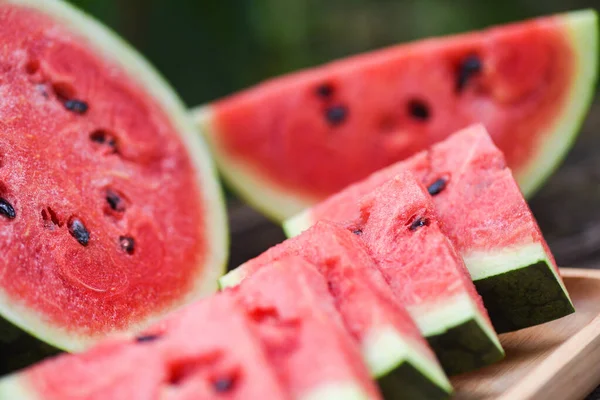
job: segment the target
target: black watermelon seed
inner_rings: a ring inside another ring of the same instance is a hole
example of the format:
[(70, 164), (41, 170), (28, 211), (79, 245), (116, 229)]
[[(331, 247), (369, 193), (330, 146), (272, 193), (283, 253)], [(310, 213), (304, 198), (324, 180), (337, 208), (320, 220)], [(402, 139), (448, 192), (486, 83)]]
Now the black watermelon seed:
[(234, 380), (229, 378), (218, 378), (220, 379), (216, 379), (213, 383), (213, 387), (216, 393), (224, 393), (229, 391), (233, 389), (234, 385)]
[(416, 219), (411, 223), (410, 228), (411, 231), (414, 231), (421, 227), (430, 225), (429, 224), (429, 220), (426, 218), (420, 217)]
[(75, 218), (70, 221), (69, 226), (69, 232), (81, 245), (86, 246), (88, 245), (90, 237), (90, 233), (86, 228), (81, 220)]
[(128, 254), (132, 255), (135, 249), (135, 242), (133, 238), (132, 237), (124, 236), (120, 236), (119, 239), (120, 245), (123, 250)]
[(429, 106), (424, 102), (420, 100), (411, 100), (408, 104), (408, 110), (410, 115), (415, 119), (421, 121), (427, 121), (430, 117), (430, 113)]
[(154, 341), (159, 339), (160, 337), (160, 335), (156, 334), (149, 334), (147, 335), (141, 335), (136, 337), (135, 340), (138, 343), (145, 343)]
[(79, 114), (83, 115), (87, 112), (89, 107), (87, 103), (81, 100), (73, 99), (69, 99), (71, 100), (66, 100), (64, 103), (65, 108), (69, 111)]
[(119, 194), (111, 190), (107, 190), (106, 193), (106, 200), (112, 210), (120, 212), (124, 212), (125, 208), (124, 204)]
[(2, 198), (0, 198), (0, 215), (1, 215), (9, 219), (13, 219), (16, 218), (16, 213), (12, 205), (6, 200)]
[(363, 231), (362, 229), (355, 229), (351, 231), (353, 232), (352, 233), (356, 235), (362, 235)]
[(456, 84), (456, 91), (460, 92), (465, 88), (469, 80), (474, 76), (481, 72), (482, 68), (482, 63), (480, 58), (475, 55), (471, 55), (464, 59), (460, 65), (458, 70), (458, 74)]
[(347, 108), (343, 105), (338, 105), (327, 108), (325, 114), (326, 118), (330, 125), (336, 126), (344, 122), (347, 117), (348, 112)]
[(316, 94), (320, 97), (326, 98), (330, 97), (333, 93), (333, 88), (331, 85), (327, 84), (322, 84), (316, 88)]
[(434, 196), (438, 194), (444, 190), (448, 181), (444, 178), (440, 178), (435, 181), (428, 187), (428, 191), (430, 195)]

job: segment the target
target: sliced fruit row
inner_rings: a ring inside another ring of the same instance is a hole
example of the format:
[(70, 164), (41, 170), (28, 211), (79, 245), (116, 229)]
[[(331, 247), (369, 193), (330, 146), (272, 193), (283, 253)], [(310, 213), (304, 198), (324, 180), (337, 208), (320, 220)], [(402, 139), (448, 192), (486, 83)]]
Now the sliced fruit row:
[[(168, 399), (213, 398), (223, 395), (233, 398), (356, 399), (396, 398), (417, 399), (441, 399), (449, 397), (452, 391), (447, 375), (465, 372), (498, 361), (504, 354), (483, 303), (460, 256), (446, 232), (453, 219), (438, 219), (439, 207), (433, 196), (452, 191), (452, 182), (461, 182), (460, 176), (472, 176), (469, 185), (484, 190), (499, 184), (506, 188), (506, 167), (491, 155), (498, 149), (479, 146), (480, 142), (492, 143), (480, 126), (459, 133), (440, 146), (457, 143), (471, 151), (479, 162), (468, 168), (447, 170), (453, 174), (444, 188), (426, 189), (410, 170), (400, 169), (391, 178), (372, 186), (352, 204), (340, 203), (351, 217), (339, 222), (322, 221), (244, 264), (220, 280), (223, 292), (176, 312), (135, 339), (116, 340), (84, 354), (62, 356), (0, 381), (0, 398), (47, 399), (98, 398), (150, 398), (161, 396)], [(535, 222), (529, 211), (518, 207), (524, 201), (519, 194), (496, 199), (496, 208), (509, 201), (517, 205), (520, 219)], [(503, 225), (495, 228), (496, 237), (507, 242), (515, 233)], [(524, 224), (524, 236), (535, 237), (535, 226)], [(569, 301), (558, 274), (554, 275), (555, 285)], [(540, 299), (548, 296), (543, 286), (537, 294)], [(148, 393), (133, 392), (142, 385)], [(60, 368), (74, 372), (65, 377)], [(370, 379), (376, 377), (379, 388)], [(105, 368), (110, 374), (98, 373)]]

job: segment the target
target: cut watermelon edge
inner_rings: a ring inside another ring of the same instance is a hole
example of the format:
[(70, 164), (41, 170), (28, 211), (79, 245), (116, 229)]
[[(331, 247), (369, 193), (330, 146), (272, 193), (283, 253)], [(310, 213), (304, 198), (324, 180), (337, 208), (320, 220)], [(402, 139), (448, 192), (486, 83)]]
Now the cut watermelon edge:
[(360, 384), (350, 381), (348, 382), (331, 382), (314, 388), (308, 392), (297, 397), (301, 400), (368, 400), (371, 398), (362, 388)]
[[(225, 206), (224, 199), (208, 149), (186, 111), (185, 106), (158, 72), (134, 49), (109, 29), (81, 11), (66, 3), (42, 0), (0, 0), (0, 4), (7, 3), (28, 7), (40, 11), (74, 32), (96, 50), (103, 57), (113, 62), (125, 71), (131, 79), (145, 89), (149, 96), (161, 106), (187, 149), (197, 174), (203, 198), (203, 204), (206, 208), (205, 225), (202, 229), (210, 253), (206, 256), (203, 268), (188, 296), (173, 304), (171, 309), (215, 291), (217, 278), (225, 271), (227, 259), (228, 238)], [(69, 351), (80, 351), (102, 338), (54, 327), (40, 315), (32, 312), (25, 306), (12, 300), (0, 290), (0, 315), (23, 331), (57, 348)], [(158, 312), (127, 328), (127, 332), (139, 331), (161, 317)], [(207, 234), (210, 226), (210, 235)]]
[(36, 399), (37, 395), (26, 389), (31, 385), (26, 385), (21, 376), (17, 374), (13, 374), (6, 377), (3, 377), (0, 381), (0, 399), (10, 399), (31, 400)]
[(451, 394), (453, 390), (449, 381), (439, 364), (423, 355), (420, 350), (423, 346), (417, 343), (410, 343), (404, 338), (392, 327), (381, 327), (368, 335), (362, 345), (361, 351), (364, 359), (374, 377), (379, 380), (385, 379), (388, 376), (393, 375), (402, 368), (409, 367), (415, 370), (421, 376), (427, 379), (429, 383), (447, 394)]
[(570, 88), (568, 96), (564, 99), (565, 105), (561, 109), (552, 126), (548, 128), (548, 133), (540, 135), (541, 142), (537, 155), (530, 160), (529, 165), (515, 174), (521, 190), (526, 198), (534, 194), (542, 184), (558, 167), (567, 152), (572, 146), (583, 123), (594, 96), (598, 74), (598, 17), (596, 11), (592, 9), (579, 10), (557, 15), (558, 19), (564, 27), (569, 37), (569, 42), (572, 46), (576, 67), (572, 74), (575, 78)]
[(213, 114), (210, 105), (199, 106), (191, 112), (199, 129), (209, 144), (220, 172), (225, 182), (249, 204), (273, 221), (279, 223), (284, 220), (287, 216), (295, 214), (315, 203), (316, 199), (306, 196), (302, 198), (296, 193), (286, 192), (286, 188), (278, 188), (267, 179), (262, 177), (262, 173), (250, 164), (244, 162), (238, 158), (232, 157), (223, 150), (217, 138), (216, 129), (213, 122)]

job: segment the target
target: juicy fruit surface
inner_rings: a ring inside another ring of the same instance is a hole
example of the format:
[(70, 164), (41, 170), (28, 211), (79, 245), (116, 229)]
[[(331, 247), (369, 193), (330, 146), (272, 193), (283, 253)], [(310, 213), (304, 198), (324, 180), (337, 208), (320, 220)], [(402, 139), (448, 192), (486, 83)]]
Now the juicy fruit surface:
[(94, 336), (126, 328), (179, 303), (197, 284), (210, 249), (205, 237), (206, 211), (200, 192), (197, 172), (171, 119), (154, 99), (117, 65), (97, 55), (89, 43), (46, 14), (28, 7), (0, 2), (0, 132), (0, 197), (15, 213), (0, 212), (0, 285), (5, 301), (31, 311), (47, 324), (80, 335)]
[(307, 398), (329, 387), (359, 387), (364, 398), (378, 399), (380, 396), (362, 360), (358, 348), (344, 328), (343, 322), (337, 312), (326, 282), (320, 274), (309, 264), (301, 258), (290, 256), (266, 266), (244, 280), (236, 290), (242, 303), (256, 322), (262, 339), (273, 364), (294, 398)]
[[(272, 262), (292, 256), (302, 257), (311, 263), (328, 281), (333, 295), (349, 330), (357, 339), (364, 339), (370, 328), (376, 330), (378, 324), (384, 324), (390, 316), (394, 316), (392, 325), (403, 333), (411, 341), (432, 357), (433, 355), (422, 340), (418, 330), (402, 306), (395, 305), (396, 301), (387, 284), (367, 250), (359, 239), (342, 227), (326, 222), (319, 222), (301, 235), (274, 246), (258, 257), (238, 266), (246, 277)], [(369, 302), (375, 300), (373, 307), (365, 307)], [(350, 298), (353, 296), (363, 297), (362, 301)]]
[[(568, 30), (560, 17), (549, 17), (453, 37), (427, 40), (354, 57), (300, 73), (277, 79), (212, 104), (207, 131), (216, 152), (260, 183), (296, 198), (308, 205), (324, 198), (384, 167), (424, 149), (455, 131), (476, 122), (484, 123), (498, 147), (504, 152), (509, 166), (518, 173), (527, 169), (551, 131), (568, 99), (576, 61)], [(280, 212), (263, 204), (264, 209), (279, 217)], [(243, 176), (231, 176), (234, 183)], [(261, 199), (251, 199), (260, 205)], [(221, 166), (227, 171), (229, 164)]]
[[(500, 150), (493, 144), (485, 129), (478, 124), (456, 133), (446, 140), (433, 146), (428, 150), (373, 174), (364, 180), (352, 185), (312, 208), (286, 222), (290, 234), (296, 234), (319, 220), (346, 221), (360, 218), (361, 210), (357, 203), (362, 198), (383, 185), (397, 175), (410, 171), (428, 190), (432, 197), (436, 212), (443, 224), (444, 232), (463, 256), (478, 252), (488, 252), (537, 243), (548, 249), (539, 227), (525, 202)], [(549, 250), (548, 257), (553, 260)]]
[(462, 260), (454, 250), (450, 242), (442, 232), (430, 198), (409, 172), (397, 176), (359, 201), (360, 215), (359, 219), (349, 223), (350, 229), (356, 232), (367, 245), (393, 291), (408, 308), (414, 307), (426, 313), (456, 296), (467, 294), (487, 321), (487, 313)]
[[(366, 363), (369, 367), (371, 374), (380, 379), (380, 386), (384, 394), (397, 395), (396, 389), (402, 384), (404, 392), (412, 390), (413, 398), (427, 397), (425, 393), (437, 398), (445, 398), (451, 389), (433, 353), (421, 336), (416, 325), (402, 304), (397, 301), (377, 267), (364, 246), (357, 237), (342, 227), (328, 222), (319, 222), (301, 235), (271, 248), (258, 257), (238, 266), (237, 277), (248, 276), (276, 261), (292, 256), (302, 257), (311, 263), (323, 276), (335, 301), (335, 305), (347, 329), (360, 346)], [(395, 346), (382, 345), (381, 339), (389, 334), (394, 335), (391, 341)], [(394, 387), (394, 391), (390, 394), (387, 389)], [(411, 365), (417, 359), (418, 366)]]
[(350, 223), (349, 228), (363, 239), (396, 296), (407, 308), (415, 320), (423, 335), (428, 339), (446, 372), (452, 374), (466, 372), (499, 360), (504, 354), (490, 321), (487, 312), (463, 262), (441, 230), (430, 197), (409, 172), (396, 177), (359, 201), (360, 213), (359, 219)]
[(289, 398), (262, 350), (251, 321), (233, 297), (225, 294), (219, 294), (207, 300), (203, 300), (180, 310), (132, 341), (108, 342), (80, 355), (65, 355), (45, 362), (16, 375), (0, 380), (0, 399), (89, 400), (111, 399), (120, 400), (149, 400), (161, 398), (175, 400), (227, 398), (232, 399), (285, 399)]
[[(473, 126), (459, 132), (428, 150), (373, 174), (362, 182), (358, 182), (287, 222), (286, 227), (289, 234), (295, 234), (321, 219), (340, 221), (360, 218), (360, 210), (356, 202), (396, 175), (409, 170), (429, 189), (444, 231), (463, 258), (485, 301), (497, 331), (508, 331), (533, 325), (564, 316), (574, 311), (565, 291), (552, 255), (501, 153), (482, 126)], [(542, 262), (543, 268), (535, 271), (527, 266)]]

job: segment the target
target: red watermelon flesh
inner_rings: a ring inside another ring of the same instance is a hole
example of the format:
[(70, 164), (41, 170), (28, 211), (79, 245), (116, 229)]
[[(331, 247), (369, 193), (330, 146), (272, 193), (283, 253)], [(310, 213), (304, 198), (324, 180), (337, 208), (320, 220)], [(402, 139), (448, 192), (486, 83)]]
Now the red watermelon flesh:
[(173, 314), (134, 341), (112, 341), (98, 346), (85, 353), (74, 355), (64, 355), (44, 362), (24, 371), (0, 380), (0, 398), (26, 400), (133, 400), (197, 400), (221, 398), (226, 399), (290, 399), (263, 351), (253, 324), (234, 297), (226, 294), (218, 294), (206, 300), (199, 301)]
[(502, 332), (518, 329), (552, 320), (573, 312), (573, 307), (559, 274), (553, 257), (500, 151), (492, 142), (483, 126), (474, 126), (454, 134), (448, 139), (405, 161), (397, 163), (342, 191), (285, 223), (288, 234), (294, 235), (321, 219), (341, 221), (357, 218), (361, 213), (357, 201), (403, 171), (410, 170), (430, 191), (444, 231), (463, 258), (473, 280), (484, 301), (496, 330)]
[(351, 399), (379, 399), (380, 395), (363, 362), (358, 348), (351, 337), (345, 330), (342, 320), (337, 312), (326, 281), (309, 263), (298, 257), (290, 256), (266, 266), (245, 279), (236, 289), (241, 302), (255, 322), (275, 369), (286, 384), (293, 398), (320, 399), (338, 398)]
[(357, 237), (342, 227), (328, 222), (320, 222), (300, 235), (271, 248), (258, 257), (243, 264), (220, 280), (221, 286), (233, 286), (262, 268), (281, 259), (284, 266), (287, 258), (291, 256), (303, 257), (323, 275), (335, 300), (336, 307), (342, 318), (346, 328), (360, 345), (363, 356), (373, 376), (377, 377), (383, 394), (396, 395), (399, 387), (408, 398), (446, 398), (451, 389), (433, 353), (422, 337), (416, 325), (401, 303), (397, 301), (364, 245)]
[(223, 173), (248, 201), (275, 219), (284, 219), (380, 169), (412, 155), (445, 138), (455, 131), (476, 122), (484, 123), (526, 192), (531, 192), (551, 171), (567, 149), (590, 102), (596, 74), (597, 38), (596, 16), (592, 10), (527, 21), (456, 36), (419, 41), (353, 57), (275, 79), (213, 103), (198, 110), (197, 121), (205, 130)]
[(360, 217), (349, 223), (349, 228), (363, 240), (394, 293), (414, 318), (422, 333), (429, 341), (447, 373), (452, 374), (464, 372), (497, 361), (503, 357), (503, 351), (489, 319), (487, 313), (463, 262), (441, 230), (429, 195), (410, 173), (406, 172), (397, 176), (359, 201)]
[(98, 24), (59, 1), (0, 0), (0, 120), (0, 254), (0, 314), (22, 328), (59, 347), (74, 350), (115, 331), (130, 330), (214, 287), (213, 282), (223, 265), (225, 249), (224, 215), (216, 182), (207, 155), (189, 123), (178, 99), (145, 62)]

